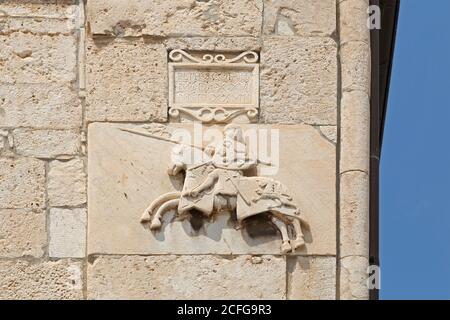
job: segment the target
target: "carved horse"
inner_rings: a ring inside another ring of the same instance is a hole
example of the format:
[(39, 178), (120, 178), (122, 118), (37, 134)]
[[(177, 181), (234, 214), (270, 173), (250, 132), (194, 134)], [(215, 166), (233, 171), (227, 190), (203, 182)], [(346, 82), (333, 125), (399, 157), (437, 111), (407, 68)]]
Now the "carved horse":
[[(280, 183), (270, 178), (260, 177), (246, 177), (239, 174), (233, 179), (236, 189), (236, 194), (224, 195), (216, 193), (212, 189), (199, 195), (186, 194), (185, 190), (188, 184), (189, 177), (198, 177), (199, 169), (203, 174), (203, 176), (207, 175), (215, 169), (210, 163), (187, 164), (179, 159), (169, 166), (168, 174), (174, 176), (184, 173), (186, 178), (182, 192), (170, 192), (162, 195), (155, 199), (148, 207), (141, 218), (142, 223), (149, 223), (152, 230), (160, 229), (162, 216), (170, 210), (176, 210), (178, 216), (183, 216), (187, 214), (193, 209), (200, 212), (206, 217), (219, 212), (236, 212), (237, 220), (240, 225), (247, 217), (264, 214), (269, 215), (271, 221), (280, 232), (282, 239), (281, 251), (285, 253), (296, 250), (304, 245), (301, 223), (307, 223), (300, 217), (300, 213), (296, 205), (292, 201), (285, 191), (282, 197), (279, 192), (273, 194), (262, 192), (261, 186), (277, 186), (283, 190), (287, 189)], [(290, 240), (288, 230), (288, 224), (293, 227), (295, 237)]]

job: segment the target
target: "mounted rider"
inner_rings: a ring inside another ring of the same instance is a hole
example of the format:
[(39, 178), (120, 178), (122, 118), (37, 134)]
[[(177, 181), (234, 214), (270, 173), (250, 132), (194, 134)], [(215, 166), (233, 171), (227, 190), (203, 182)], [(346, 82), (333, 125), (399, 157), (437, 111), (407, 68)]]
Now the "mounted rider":
[[(235, 213), (239, 227), (244, 226), (243, 222), (246, 218), (261, 214), (267, 214), (273, 224), (277, 227), (280, 232), (282, 240), (281, 251), (285, 253), (305, 245), (301, 224), (307, 224), (300, 216), (300, 210), (294, 202), (287, 189), (281, 182), (268, 177), (260, 177), (249, 172), (244, 175), (245, 171), (255, 169), (258, 163), (269, 165), (253, 157), (247, 149), (242, 130), (239, 126), (232, 124), (225, 126), (220, 144), (210, 145), (205, 148), (169, 138), (154, 137), (177, 145), (172, 150), (172, 161), (168, 170), (169, 175), (176, 175), (181, 172), (185, 173), (183, 188), (181, 192), (169, 192), (154, 199), (145, 211), (141, 219), (142, 224), (151, 221), (150, 228), (154, 230), (161, 228), (163, 215), (174, 208), (180, 218), (187, 213), (193, 214), (195, 210), (208, 217), (215, 213), (226, 212)], [(288, 235), (288, 225), (293, 227), (293, 239)], [(133, 131), (131, 133), (155, 137), (151, 134)], [(193, 162), (191, 157), (194, 151), (196, 155)]]
[[(205, 148), (205, 157), (207, 161), (196, 167), (187, 170), (185, 182), (180, 203), (179, 210), (184, 211), (194, 208), (208, 215), (212, 213), (214, 205), (214, 201), (219, 196), (223, 199), (236, 197), (239, 193), (239, 181), (245, 171), (256, 168), (257, 163), (257, 159), (247, 151), (242, 129), (241, 127), (233, 124), (230, 124), (224, 127), (223, 139), (222, 143), (216, 146), (209, 146)], [(229, 206), (234, 204), (225, 203), (224, 207)]]

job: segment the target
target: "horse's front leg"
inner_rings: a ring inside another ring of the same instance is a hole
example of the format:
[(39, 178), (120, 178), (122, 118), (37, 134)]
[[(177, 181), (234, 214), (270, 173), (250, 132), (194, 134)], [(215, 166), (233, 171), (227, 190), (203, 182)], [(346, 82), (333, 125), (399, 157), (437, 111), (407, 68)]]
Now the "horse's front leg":
[(168, 211), (172, 209), (177, 209), (180, 200), (178, 199), (174, 199), (166, 202), (161, 205), (156, 212), (151, 222), (150, 228), (154, 230), (160, 228), (162, 224), (162, 216)]
[(150, 204), (145, 210), (141, 217), (141, 223), (145, 223), (150, 221), (151, 220), (151, 216), (153, 204)]
[(170, 192), (160, 196), (153, 201), (152, 202), (147, 208), (144, 212), (141, 218), (141, 223), (145, 223), (151, 221), (152, 219), (151, 217), (154, 211), (158, 208), (164, 203), (170, 200), (179, 198), (182, 194), (179, 192)]
[(272, 214), (271, 220), (274, 224), (280, 231), (282, 238), (282, 244), (281, 249), (282, 253), (286, 253), (291, 252), (292, 248), (290, 244), (286, 223), (277, 217), (273, 215)]

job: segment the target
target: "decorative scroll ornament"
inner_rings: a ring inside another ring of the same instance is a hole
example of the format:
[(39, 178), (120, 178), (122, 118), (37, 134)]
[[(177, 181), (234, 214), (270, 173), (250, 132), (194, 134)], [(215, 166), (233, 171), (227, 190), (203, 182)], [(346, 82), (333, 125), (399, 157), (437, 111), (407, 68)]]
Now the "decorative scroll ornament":
[(258, 110), (254, 108), (237, 109), (233, 110), (217, 107), (218, 108), (208, 107), (204, 107), (199, 109), (185, 108), (170, 108), (169, 115), (174, 119), (180, 119), (180, 113), (184, 113), (195, 120), (206, 124), (215, 123), (222, 123), (230, 121), (232, 119), (244, 114), (251, 120), (255, 119), (258, 114)]
[(190, 62), (199, 63), (220, 63), (218, 64), (234, 63), (243, 61), (247, 63), (258, 63), (258, 54), (253, 51), (246, 51), (233, 58), (226, 58), (224, 54), (204, 54), (202, 59), (197, 58), (191, 55), (185, 51), (180, 49), (174, 49), (169, 53), (169, 57), (172, 62), (183, 62), (184, 59), (186, 59)]
[[(204, 147), (196, 145), (184, 144), (159, 132), (155, 135), (148, 131), (142, 132), (124, 128), (120, 130), (177, 144), (172, 148), (172, 161), (169, 165), (168, 174), (172, 176), (184, 177), (183, 187), (181, 192), (176, 191), (163, 194), (152, 201), (141, 218), (141, 223), (149, 223), (152, 230), (159, 230), (162, 226), (162, 216), (173, 209), (179, 219), (186, 218), (192, 214), (200, 214), (207, 217), (224, 212), (235, 213), (239, 228), (244, 227), (246, 219), (253, 216), (266, 216), (280, 232), (282, 240), (281, 253), (288, 253), (304, 246), (304, 242), (301, 224), (307, 224), (300, 216), (300, 212), (286, 188), (282, 183), (266, 177), (248, 176), (250, 172), (256, 172), (257, 164), (272, 165), (258, 159), (249, 153), (243, 134), (242, 128), (235, 124), (229, 124), (223, 129), (221, 142)], [(187, 162), (193, 151), (201, 152), (202, 156)], [(288, 227), (292, 227), (292, 234), (288, 234)]]

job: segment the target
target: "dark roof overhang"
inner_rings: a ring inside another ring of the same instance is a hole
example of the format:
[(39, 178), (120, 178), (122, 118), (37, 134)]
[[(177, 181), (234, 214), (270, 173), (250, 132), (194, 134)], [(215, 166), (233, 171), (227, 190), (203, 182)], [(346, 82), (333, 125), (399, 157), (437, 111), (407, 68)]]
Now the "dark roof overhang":
[[(381, 30), (371, 30), (371, 62), (372, 66), (371, 87), (371, 118), (370, 159), (370, 226), (369, 235), (370, 239), (369, 254), (371, 265), (380, 265), (379, 256), (379, 166), (383, 136), (383, 132), (386, 114), (392, 65), (396, 34), (400, 5), (400, 0), (370, 0), (370, 5), (378, 5), (381, 10)], [(375, 300), (379, 299), (379, 289), (374, 289), (370, 291), (370, 299)]]

